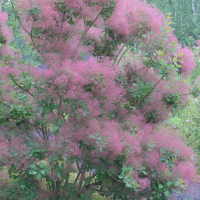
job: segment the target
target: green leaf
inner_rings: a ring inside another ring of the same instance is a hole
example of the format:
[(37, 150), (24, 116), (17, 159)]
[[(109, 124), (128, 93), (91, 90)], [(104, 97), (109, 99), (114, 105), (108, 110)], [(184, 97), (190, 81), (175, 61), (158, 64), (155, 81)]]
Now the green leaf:
[(31, 168), (36, 168), (36, 165), (32, 164), (34, 165), (30, 165)]
[(151, 148), (149, 147), (146, 149), (149, 151), (151, 151)]
[(167, 176), (170, 176), (171, 174), (171, 172), (169, 171), (167, 171)]
[(183, 56), (183, 53), (178, 53), (178, 56), (181, 57)]
[(178, 44), (174, 41), (172, 41), (172, 45), (178, 46), (176, 45)]
[(41, 177), (41, 174), (38, 174), (36, 177), (36, 178), (41, 179), (42, 175)]
[(70, 13), (73, 13), (75, 10), (72, 8), (70, 11)]
[(97, 139), (101, 141), (102, 139), (102, 137), (97, 137)]
[(163, 185), (161, 184), (160, 183), (158, 187), (161, 189), (163, 188)]
[(182, 194), (181, 193), (179, 190), (175, 189), (174, 188), (174, 192), (178, 194)]
[(57, 174), (58, 178), (61, 178), (61, 174), (59, 173)]
[(130, 133), (133, 135), (137, 134), (136, 133), (136, 131), (134, 130)]
[(152, 147), (156, 147), (156, 144), (151, 144), (148, 146)]
[(102, 146), (101, 148), (100, 146), (99, 151), (102, 152), (103, 150)]
[(37, 174), (37, 171), (33, 171), (32, 173), (33, 175)]
[(42, 175), (45, 175), (45, 170), (42, 170), (40, 171)]
[(121, 175), (117, 176), (120, 178), (118, 179), (123, 179), (123, 176)]
[(25, 188), (25, 185), (23, 185), (19, 186), (23, 189)]
[(43, 162), (41, 163), (40, 164), (40, 168), (45, 168), (45, 163)]
[(174, 57), (173, 60), (174, 63), (178, 62), (177, 61), (177, 57)]
[(182, 68), (182, 66), (177, 64), (176, 67), (178, 68)]
[(157, 188), (155, 184), (154, 183), (153, 187), (156, 191), (157, 189)]
[(155, 191), (153, 191), (152, 194), (156, 195), (157, 192)]
[(54, 132), (58, 132), (59, 128), (59, 126), (54, 126), (53, 131)]
[(75, 24), (73, 20), (72, 19), (72, 18), (69, 19), (71, 20), (67, 22), (71, 25), (74, 25)]
[(168, 188), (169, 187), (172, 185), (172, 181), (168, 181), (167, 184)]
[(168, 199), (169, 195), (169, 191), (166, 191), (165, 194), (165, 195)]
[(144, 175), (147, 175), (148, 173), (146, 171), (142, 171)]
[(165, 158), (161, 156), (160, 159), (161, 161), (165, 161)]
[(174, 187), (175, 186), (179, 185), (178, 184), (175, 179), (173, 182)]
[(133, 170), (133, 165), (129, 165), (127, 169), (129, 170)]
[(64, 124), (64, 121), (59, 119), (57, 123), (58, 127), (59, 126)]
[(115, 116), (114, 112), (113, 114), (112, 112), (111, 117), (114, 118)]

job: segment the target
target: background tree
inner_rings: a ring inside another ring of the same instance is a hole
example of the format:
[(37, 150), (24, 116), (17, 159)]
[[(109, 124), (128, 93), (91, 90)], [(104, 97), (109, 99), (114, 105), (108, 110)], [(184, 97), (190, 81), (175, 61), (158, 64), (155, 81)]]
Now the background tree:
[[(200, 54), (199, 47), (198, 47), (193, 50), (193, 51), (195, 55), (195, 60), (197, 64), (194, 70), (191, 75), (188, 79), (184, 79), (185, 82), (192, 85), (192, 89), (190, 93), (191, 94), (185, 94), (190, 96), (190, 100), (188, 105), (182, 109), (174, 112), (174, 118), (170, 119), (170, 124), (175, 127), (179, 129), (179, 135), (184, 139), (186, 144), (189, 146), (193, 146), (194, 148), (195, 153), (197, 153), (199, 158), (200, 156), (200, 148), (199, 144), (200, 138), (199, 132), (200, 126), (199, 128), (200, 122), (199, 124), (200, 117), (199, 115), (200, 111), (199, 102), (200, 102), (199, 98), (200, 94), (200, 85), (199, 81), (200, 69), (200, 62), (199, 57), (200, 59)], [(198, 174), (200, 169), (199, 161), (198, 162)], [(199, 46), (199, 41), (196, 41), (197, 45)]]
[(16, 1), (12, 1), (2, 0), (1, 1), (0, 7), (2, 12), (6, 12), (9, 13), (7, 23), (11, 30), (12, 30), (13, 36), (12, 40), (9, 45), (15, 52), (15, 54), (18, 54), (20, 62), (27, 64), (31, 63), (31, 64), (35, 66), (40, 64), (37, 62), (39, 58), (36, 52), (32, 47), (31, 45), (27, 45), (24, 37), (20, 29), (21, 25), (18, 19), (18, 12), (17, 10), (13, 10), (13, 7), (16, 3)]
[(198, 0), (165, 0), (161, 1), (157, 0), (146, 0), (149, 2), (147, 3), (152, 3), (156, 5), (161, 11), (167, 15), (167, 13), (172, 13), (173, 21), (172, 27), (174, 28), (174, 33), (177, 37), (179, 42), (184, 46), (196, 46), (195, 41), (199, 39), (200, 31), (199, 19), (200, 15), (199, 13), (200, 8), (200, 4)]

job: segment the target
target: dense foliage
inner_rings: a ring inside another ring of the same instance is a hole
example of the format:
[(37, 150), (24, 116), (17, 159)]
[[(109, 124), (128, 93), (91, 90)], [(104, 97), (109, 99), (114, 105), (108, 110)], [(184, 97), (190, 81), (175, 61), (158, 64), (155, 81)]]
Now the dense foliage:
[(172, 27), (174, 28), (174, 33), (177, 37), (179, 42), (183, 45), (190, 46), (196, 46), (195, 41), (199, 39), (200, 31), (200, 24), (199, 20), (200, 14), (200, 5), (199, 0), (161, 0), (163, 1), (157, 0), (147, 0), (148, 3), (152, 3), (156, 5), (163, 13), (167, 14), (168, 12), (172, 13), (173, 19), (172, 18), (173, 23)]
[[(190, 100), (187, 106), (180, 110), (174, 110), (174, 117), (169, 120), (169, 124), (174, 128), (178, 129), (180, 137), (182, 137), (187, 145), (189, 146), (193, 146), (194, 148), (195, 153), (200, 157), (200, 109), (200, 98), (199, 100), (200, 92), (200, 84), (199, 80), (200, 74), (200, 54), (199, 47), (194, 49), (195, 59), (195, 60), (197, 64), (191, 75), (188, 79), (184, 79), (185, 82), (190, 84), (192, 85), (192, 89), (190, 93), (187, 95), (190, 95)], [(197, 163), (198, 169), (198, 175), (200, 171), (200, 162), (198, 159), (198, 165)]]
[[(6, 24), (7, 18), (7, 13), (0, 13), (1, 29), (1, 40), (0, 119), (0, 164), (2, 168), (7, 167), (9, 176), (13, 181), (11, 186), (1, 183), (0, 197), (7, 199), (91, 199), (94, 192), (116, 199), (139, 199), (143, 197), (158, 199), (167, 199), (173, 191), (180, 191), (186, 187), (189, 182), (194, 181), (196, 170), (195, 164), (197, 160), (192, 148), (186, 146), (173, 129), (165, 128), (159, 124), (168, 118), (169, 114), (174, 107), (182, 106), (189, 101), (187, 94), (191, 87), (181, 79), (187, 78), (196, 66), (194, 55), (190, 49), (181, 47), (171, 29), (171, 16), (165, 17), (159, 10), (138, 0), (100, 0), (96, 1), (82, 0), (55, 1), (49, 0), (19, 0), (16, 5), (14, 13), (20, 24), (24, 40), (38, 52), (38, 61), (47, 68), (40, 69), (24, 62), (20, 62), (20, 55), (9, 47), (11, 32)], [(126, 52), (135, 44), (140, 51), (139, 60), (129, 59), (121, 61)], [(74, 172), (76, 176), (73, 181), (71, 176)], [(89, 59), (83, 59), (87, 52)]]

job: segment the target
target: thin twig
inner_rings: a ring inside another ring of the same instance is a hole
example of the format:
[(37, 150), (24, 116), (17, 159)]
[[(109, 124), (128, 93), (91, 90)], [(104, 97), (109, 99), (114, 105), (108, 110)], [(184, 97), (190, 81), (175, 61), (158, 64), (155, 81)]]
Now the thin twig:
[(33, 95), (27, 90), (21, 86), (19, 84), (15, 83), (18, 87), (26, 92), (30, 95), (35, 98), (35, 96)]
[(100, 15), (102, 11), (102, 8), (101, 10), (97, 16), (93, 21), (91, 25), (87, 28), (80, 41), (74, 53), (74, 57), (75, 56), (77, 51), (85, 36), (89, 30), (98, 18)]
[[(143, 76), (145, 76), (148, 71), (150, 68), (153, 62), (153, 59), (151, 57), (151, 63), (150, 63), (148, 68), (144, 74)], [(153, 52), (152, 55), (153, 57)], [(156, 55), (156, 57), (157, 57), (157, 56)]]
[(76, 161), (76, 165), (79, 171), (80, 171), (80, 167), (77, 160)]
[(100, 182), (96, 182), (94, 183), (93, 183), (86, 185), (83, 186), (80, 192), (80, 194), (85, 187), (88, 191), (89, 187), (94, 186), (102, 185), (102, 183)]
[[(37, 126), (36, 126), (28, 120), (27, 119), (23, 117), (23, 118), (27, 123), (33, 127), (35, 127), (36, 131), (38, 128), (41, 132), (43, 130)], [(37, 132), (40, 136), (41, 137), (44, 139), (46, 138), (43, 138), (43, 137), (39, 132), (38, 130)]]
[(102, 59), (104, 59), (107, 53), (109, 48), (110, 48), (111, 44), (109, 44), (104, 55)]
[(114, 59), (114, 64), (115, 64), (119, 55), (125, 46), (127, 46), (128, 41), (129, 43), (130, 38), (130, 36), (126, 44), (124, 44), (116, 56), (115, 61)]
[(59, 101), (59, 105), (58, 114), (58, 118), (59, 116), (61, 111), (61, 107), (62, 103), (61, 97), (60, 95)]
[(44, 55), (42, 53), (37, 47), (33, 39), (32, 30), (33, 30), (33, 26), (32, 24), (31, 31), (31, 39), (35, 48), (36, 48), (41, 55)]
[(124, 44), (116, 56), (115, 61), (114, 59), (114, 64), (115, 64), (119, 55), (123, 49), (126, 45), (127, 44)]
[(194, 92), (190, 92), (186, 94), (182, 94), (182, 95), (186, 95), (195, 94), (196, 92), (200, 92), (200, 90), (198, 90)]
[(145, 68), (146, 68), (146, 66), (141, 68), (137, 70), (136, 71), (136, 72), (141, 70)]
[(54, 48), (58, 45), (60, 39), (61, 33), (63, 26), (65, 14), (65, 13), (64, 11), (62, 22), (60, 31), (57, 42)]
[(82, 165), (76, 178), (74, 182), (75, 185), (83, 169), (84, 164), (84, 160), (82, 164)]
[(132, 43), (130, 47), (127, 48), (120, 58), (117, 64), (117, 66), (120, 62), (125, 53), (135, 44), (135, 41), (136, 43), (139, 37), (137, 37), (137, 39)]
[(87, 170), (84, 169), (82, 174), (81, 175), (81, 179), (79, 183), (78, 192), (78, 197), (80, 195), (83, 183), (83, 182), (85, 179), (85, 171)]
[[(30, 34), (30, 32), (28, 32), (28, 31), (23, 25), (21, 22), (21, 21), (14, 8), (13, 1), (14, 0), (11, 0), (11, 2), (12, 8), (15, 14), (15, 15), (23, 29), (24, 29), (26, 33)], [(32, 36), (38, 39), (39, 39), (43, 40), (41, 38), (34, 36)]]
[[(141, 102), (142, 103), (145, 98), (149, 96), (149, 95), (160, 82), (166, 73), (164, 73), (160, 79), (154, 86), (143, 98)], [(166, 67), (165, 65), (165, 67), (164, 70)]]

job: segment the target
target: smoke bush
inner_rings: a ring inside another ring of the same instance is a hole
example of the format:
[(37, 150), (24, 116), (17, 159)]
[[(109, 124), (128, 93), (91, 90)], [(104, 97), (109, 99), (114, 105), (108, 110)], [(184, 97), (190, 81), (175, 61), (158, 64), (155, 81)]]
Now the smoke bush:
[[(166, 19), (160, 11), (138, 0), (123, 0), (82, 1), (18, 0), (17, 7), (19, 14), (18, 18), (22, 25), (21, 29), (28, 41), (38, 52), (41, 64), (45, 64), (46, 69), (41, 69), (26, 65), (19, 64), (14, 58), (3, 60), (0, 69), (1, 76), (0, 123), (3, 128), (1, 134), (0, 165), (9, 167), (9, 176), (14, 180), (12, 190), (5, 185), (0, 193), (2, 197), (29, 199), (90, 199), (96, 191), (102, 195), (111, 196), (115, 199), (138, 199), (142, 196), (157, 199), (167, 199), (172, 190), (181, 190), (186, 187), (185, 183), (193, 180), (196, 172), (196, 158), (192, 149), (186, 146), (173, 130), (167, 129), (161, 126), (161, 122), (168, 118), (171, 108), (183, 105), (188, 101), (185, 95), (190, 88), (185, 82), (177, 81), (182, 75), (188, 76), (194, 68), (195, 64), (194, 57), (190, 50), (181, 48), (170, 27), (170, 15)], [(141, 53), (140, 60), (125, 61), (124, 65), (120, 65), (121, 60), (125, 53), (136, 44)], [(9, 42), (2, 43), (1, 56), (9, 56)], [(6, 17), (0, 17), (2, 26), (6, 27)], [(86, 62), (83, 58), (83, 53), (87, 52), (90, 57)], [(70, 177), (72, 173), (77, 173), (73, 181)], [(8, 38), (8, 32), (3, 31), (3, 35)]]

